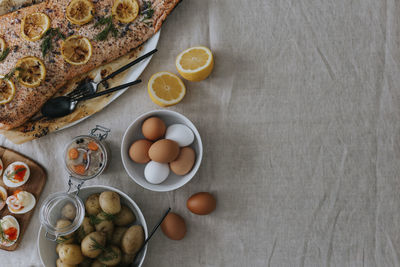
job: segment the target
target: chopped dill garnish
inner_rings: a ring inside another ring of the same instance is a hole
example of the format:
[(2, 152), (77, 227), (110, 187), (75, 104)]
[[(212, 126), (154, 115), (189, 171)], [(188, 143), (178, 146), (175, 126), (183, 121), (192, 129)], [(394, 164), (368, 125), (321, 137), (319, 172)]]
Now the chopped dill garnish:
[(154, 13), (154, 8), (153, 10), (151, 1), (144, 1), (143, 4), (143, 8), (141, 12), (141, 15), (145, 15), (144, 16), (141, 21), (143, 21), (142, 22), (146, 20), (151, 19)]
[[(102, 222), (103, 221), (111, 221), (115, 219), (115, 215), (110, 214), (103, 212), (99, 213), (101, 214), (95, 215), (91, 215), (89, 216), (90, 222), (92, 225), (96, 225)], [(101, 217), (98, 216), (100, 215)]]
[(99, 41), (103, 41), (107, 39), (109, 34), (111, 33), (113, 36), (113, 37), (117, 37), (118, 35), (118, 31), (116, 27), (115, 27), (113, 23), (112, 16), (107, 16), (109, 17), (102, 17), (95, 23), (94, 27), (97, 28), (101, 26), (105, 25), (104, 29), (95, 36), (95, 39)]
[(52, 48), (52, 41), (55, 36), (57, 40), (60, 39), (65, 39), (65, 35), (61, 33), (59, 28), (49, 28), (44, 35), (44, 38), (41, 44), (41, 46), (42, 56), (45, 57), (49, 50), (50, 52)]
[(99, 249), (105, 251), (106, 251), (105, 247), (103, 246), (96, 240), (92, 237), (89, 238), (93, 241), (94, 244), (90, 247), (92, 249), (90, 250), (95, 250)]
[(3, 79), (6, 80), (7, 80), (11, 79), (14, 75), (16, 71), (22, 71), (23, 69), (19, 67), (15, 67), (17, 68), (13, 68), (10, 72), (5, 75), (4, 75)]
[(10, 51), (10, 49), (8, 46), (5, 50), (0, 53), (0, 62), (4, 60), (8, 55)]

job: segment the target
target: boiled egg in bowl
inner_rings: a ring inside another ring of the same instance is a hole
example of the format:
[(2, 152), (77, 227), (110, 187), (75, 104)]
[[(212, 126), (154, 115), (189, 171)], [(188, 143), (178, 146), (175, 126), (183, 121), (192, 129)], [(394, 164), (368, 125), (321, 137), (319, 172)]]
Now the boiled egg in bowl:
[(28, 212), (33, 209), (36, 203), (36, 200), (34, 196), (30, 193), (26, 191), (16, 190), (13, 195), (9, 196), (6, 201), (6, 203), (10, 212), (16, 214), (23, 214)]
[(19, 236), (20, 231), (20, 227), (18, 222), (13, 216), (9, 215), (8, 215), (4, 217), (0, 220), (1, 229), (0, 227), (0, 244), (7, 247), (13, 245), (17, 240)]
[(8, 195), (6, 189), (4, 187), (0, 186), (0, 210), (3, 209), (6, 204), (6, 200)]
[(15, 162), (11, 164), (5, 169), (3, 176), (3, 181), (6, 186), (11, 187), (18, 187), (26, 183), (29, 178), (30, 174), (30, 170), (28, 166), (28, 165), (23, 162)]

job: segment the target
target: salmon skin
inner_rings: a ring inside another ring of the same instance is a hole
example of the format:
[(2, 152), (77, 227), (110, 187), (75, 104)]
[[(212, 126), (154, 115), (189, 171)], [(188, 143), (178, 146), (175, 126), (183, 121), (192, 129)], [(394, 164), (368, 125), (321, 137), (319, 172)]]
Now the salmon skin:
[[(93, 26), (99, 18), (110, 16), (113, 0), (93, 0), (95, 8), (95, 18), (88, 24), (81, 26), (70, 24), (65, 16), (65, 11), (70, 0), (51, 0), (23, 8), (11, 13), (0, 16), (0, 34), (4, 39), (10, 49), (8, 56), (0, 64), (0, 74), (5, 75), (14, 69), (18, 59), (28, 56), (35, 56), (43, 60), (47, 71), (45, 80), (37, 88), (29, 88), (22, 85), (15, 78), (16, 94), (12, 101), (6, 104), (0, 105), (0, 129), (8, 130), (21, 125), (38, 112), (44, 103), (50, 98), (69, 80), (75, 76), (89, 71), (97, 67), (110, 62), (126, 54), (146, 41), (159, 30), (163, 22), (180, 0), (158, 0), (146, 1), (138, 0), (140, 8), (139, 15), (132, 23), (126, 24), (120, 23), (114, 20), (114, 24), (119, 32), (116, 38), (110, 33), (107, 39), (103, 41), (96, 41), (96, 36), (104, 27), (97, 28)], [(91, 41), (93, 48), (92, 56), (87, 64), (75, 66), (68, 63), (62, 58), (60, 51), (62, 40), (54, 41), (52, 50), (43, 57), (40, 45), (42, 40), (34, 42), (28, 41), (21, 37), (21, 20), (27, 15), (36, 12), (41, 12), (47, 14), (51, 20), (51, 28), (58, 28), (65, 36), (76, 35), (84, 36)], [(149, 10), (149, 4), (154, 12), (145, 12), (144, 9)]]

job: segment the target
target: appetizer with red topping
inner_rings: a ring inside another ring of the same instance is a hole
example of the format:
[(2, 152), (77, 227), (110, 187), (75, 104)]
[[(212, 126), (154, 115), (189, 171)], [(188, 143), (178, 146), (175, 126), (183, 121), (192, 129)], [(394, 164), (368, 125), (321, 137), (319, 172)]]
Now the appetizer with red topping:
[(3, 164), (1, 158), (0, 160), (0, 176), (2, 174), (3, 170)]
[(15, 162), (11, 164), (5, 169), (3, 176), (3, 180), (4, 184), (8, 187), (12, 187), (13, 188), (21, 186), (26, 183), (29, 178), (30, 174), (30, 170), (28, 166), (28, 165), (23, 162)]
[(17, 240), (19, 236), (20, 229), (18, 221), (12, 216), (11, 215), (7, 215), (0, 220), (0, 244), (4, 246), (10, 246), (14, 244)]
[(4, 187), (0, 186), (0, 210), (3, 209), (6, 204), (6, 200), (8, 195), (6, 189)]
[(18, 214), (23, 214), (28, 212), (33, 209), (36, 203), (36, 200), (34, 196), (30, 193), (26, 191), (16, 190), (13, 195), (9, 196), (6, 201), (8, 208), (11, 213)]

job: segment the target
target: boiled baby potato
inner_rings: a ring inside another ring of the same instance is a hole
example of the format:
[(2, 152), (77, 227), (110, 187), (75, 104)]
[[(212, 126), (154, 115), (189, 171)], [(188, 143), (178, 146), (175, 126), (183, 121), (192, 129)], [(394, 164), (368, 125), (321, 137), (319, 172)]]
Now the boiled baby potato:
[[(74, 234), (73, 233), (63, 236), (59, 236), (56, 241), (60, 244), (60, 243), (65, 244), (70, 244), (74, 242)], [(65, 219), (61, 219), (57, 221), (56, 226), (57, 229), (61, 229), (66, 227), (70, 225), (71, 223), (71, 221)]]
[(76, 265), (64, 263), (61, 261), (62, 260), (58, 258), (56, 262), (56, 267), (75, 267)]
[(105, 249), (105, 250), (98, 258), (98, 259), (101, 263), (106, 265), (109, 266), (115, 266), (119, 264), (121, 260), (121, 250), (116, 246), (110, 246)]
[(106, 243), (106, 237), (103, 233), (97, 232), (93, 232), (89, 234), (82, 240), (81, 246), (82, 254), (87, 257), (91, 258), (95, 258), (99, 256), (101, 254), (102, 250)]
[(119, 265), (119, 266), (123, 267), (127, 266), (131, 266), (132, 263), (134, 259), (136, 254), (129, 254), (123, 253), (122, 256), (121, 261)]
[(82, 267), (90, 267), (92, 264), (92, 259), (88, 258), (85, 257), (83, 261), (77, 266)]
[(120, 196), (115, 192), (109, 191), (105, 191), (100, 194), (99, 200), (100, 206), (103, 211), (108, 214), (114, 214), (112, 215), (119, 213), (121, 210)]
[(85, 236), (89, 234), (95, 230), (95, 228), (91, 225), (89, 217), (84, 217), (83, 221), (77, 232), (77, 236), (78, 242), (81, 242), (84, 238)]
[(115, 225), (120, 226), (125, 226), (133, 223), (136, 219), (136, 217), (130, 208), (125, 205), (122, 205), (121, 210), (116, 216), (114, 220)]
[(129, 228), (128, 229), (125, 233), (122, 238), (121, 245), (122, 251), (127, 254), (134, 254), (139, 250), (142, 245), (144, 241), (144, 232), (142, 226), (138, 225), (134, 225)]
[(59, 254), (59, 251), (64, 244), (63, 243), (59, 243), (58, 245), (57, 243), (56, 249), (56, 253)]
[(107, 240), (111, 240), (113, 233), (114, 229), (114, 225), (112, 221), (104, 220), (103, 220), (94, 226), (97, 232), (100, 232), (106, 235), (107, 239)]
[(80, 263), (82, 262), (84, 258), (82, 254), (80, 246), (75, 244), (66, 244), (62, 246), (59, 251), (59, 256), (62, 262), (63, 263), (75, 265)]
[(97, 215), (100, 211), (101, 213), (101, 206), (100, 208), (99, 198), (100, 194), (93, 194), (89, 196), (86, 201), (85, 204), (86, 211), (88, 215)]
[(120, 246), (123, 235), (124, 235), (128, 228), (126, 227), (116, 227), (114, 230), (112, 237), (110, 241), (111, 244), (118, 246)]
[(76, 209), (74, 205), (70, 203), (68, 203), (62, 208), (61, 213), (63, 218), (73, 221), (75, 219), (76, 215)]
[(91, 266), (92, 267), (107, 267), (103, 264), (98, 260), (97, 260), (93, 262)]

